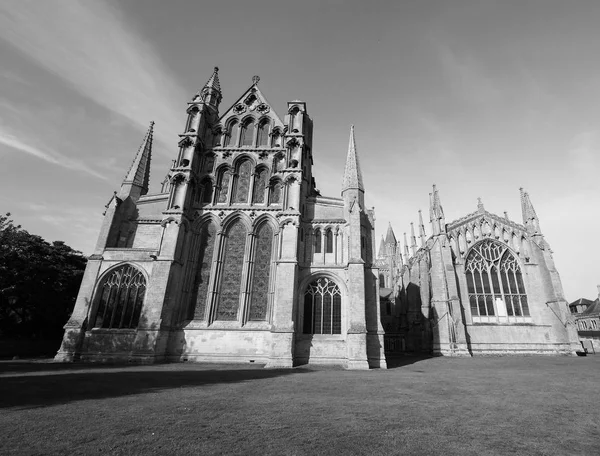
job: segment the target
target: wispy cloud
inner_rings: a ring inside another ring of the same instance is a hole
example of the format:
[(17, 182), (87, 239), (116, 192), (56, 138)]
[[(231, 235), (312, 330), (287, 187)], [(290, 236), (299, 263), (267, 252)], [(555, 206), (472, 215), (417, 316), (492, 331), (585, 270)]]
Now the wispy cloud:
[(106, 180), (106, 177), (92, 169), (83, 163), (60, 154), (47, 148), (42, 149), (27, 143), (10, 133), (0, 130), (0, 143), (11, 148), (24, 152), (54, 165), (60, 166), (69, 169), (82, 171), (99, 179)]
[(118, 9), (113, 5), (101, 1), (87, 2), (47, 2), (19, 0), (0, 3), (0, 38), (8, 42), (31, 60), (61, 78), (77, 91), (100, 105), (123, 116), (145, 131), (150, 119), (157, 122), (157, 134), (162, 141), (172, 145), (176, 140), (185, 114), (181, 106), (186, 100), (185, 95), (151, 46), (129, 25), (125, 24)]

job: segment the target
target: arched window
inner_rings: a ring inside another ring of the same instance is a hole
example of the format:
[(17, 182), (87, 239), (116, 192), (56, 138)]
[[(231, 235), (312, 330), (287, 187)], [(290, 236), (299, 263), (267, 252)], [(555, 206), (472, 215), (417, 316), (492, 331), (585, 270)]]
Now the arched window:
[(223, 167), (219, 173), (219, 178), (217, 202), (220, 203), (228, 203), (229, 186), (230, 182), (231, 174), (229, 170)]
[(299, 110), (299, 109), (296, 105), (290, 112), (290, 123), (292, 132), (296, 133), (299, 132), (300, 125)]
[(521, 271), (517, 261), (506, 245), (490, 240), (484, 240), (473, 247), (467, 257), (465, 267), (471, 311), (474, 317), (485, 316), (503, 316), (529, 316), (529, 309)]
[(137, 328), (146, 289), (146, 281), (141, 271), (130, 265), (123, 265), (110, 272), (103, 280), (98, 289), (99, 299), (93, 327), (97, 328), (120, 329)]
[(202, 192), (202, 201), (200, 201), (204, 204), (210, 204), (212, 203), (213, 191), (213, 187), (212, 182), (209, 178), (205, 178), (202, 182), (201, 184)]
[(269, 204), (272, 205), (280, 205), (281, 203), (282, 195), (282, 191), (283, 185), (281, 181), (277, 180), (277, 181), (273, 182), (271, 186), (270, 194), (269, 199)]
[(239, 306), (241, 290), (242, 272), (244, 263), (246, 239), (247, 237), (246, 230), (243, 224), (238, 220), (228, 229), (223, 250), (224, 254), (219, 295), (219, 299), (216, 316), (217, 320), (224, 320), (229, 321), (236, 320)]
[(384, 274), (379, 274), (380, 289), (381, 288), (385, 288), (385, 278)]
[(272, 147), (280, 147), (281, 145), (281, 131), (277, 128), (275, 129), (274, 130), (272, 136)]
[(214, 249), (216, 234), (216, 227), (214, 223), (208, 223), (203, 225), (200, 231), (199, 248), (196, 267), (196, 273), (188, 315), (188, 319), (201, 320), (205, 320), (205, 314), (207, 297)]
[(325, 239), (325, 252), (328, 253), (333, 253), (333, 233), (331, 229), (326, 230)]
[(316, 229), (314, 233), (314, 253), (321, 253), (322, 251), (322, 238), (321, 231), (320, 229)]
[(250, 305), (249, 320), (254, 321), (262, 321), (266, 320), (267, 316), (269, 289), (273, 238), (273, 229), (265, 222), (258, 230), (256, 234), (256, 248), (252, 281), (252, 295)]
[(259, 123), (257, 142), (257, 146), (261, 147), (265, 147), (268, 146), (269, 134), (268, 135), (269, 125), (269, 121), (268, 119), (264, 119)]
[(253, 204), (263, 204), (265, 201), (265, 190), (267, 186), (268, 169), (262, 168), (257, 170), (255, 176), (253, 192)]
[(250, 184), (250, 180), (252, 168), (252, 164), (249, 160), (245, 160), (239, 164), (238, 169), (233, 197), (233, 203), (247, 203), (248, 199)]
[(240, 146), (253, 146), (254, 127), (254, 123), (253, 119), (248, 119), (245, 123), (242, 129), (241, 135), (241, 139)]
[(341, 293), (337, 284), (330, 279), (322, 277), (309, 284), (304, 295), (304, 311), (303, 332), (306, 334), (341, 334)]
[(237, 130), (238, 132), (237, 124), (238, 124), (237, 120), (234, 120), (228, 125), (226, 137), (224, 144), (225, 147), (235, 147), (237, 143)]
[(210, 155), (210, 156), (205, 157), (203, 171), (207, 173), (211, 173), (213, 170), (214, 163), (215, 159), (214, 155)]

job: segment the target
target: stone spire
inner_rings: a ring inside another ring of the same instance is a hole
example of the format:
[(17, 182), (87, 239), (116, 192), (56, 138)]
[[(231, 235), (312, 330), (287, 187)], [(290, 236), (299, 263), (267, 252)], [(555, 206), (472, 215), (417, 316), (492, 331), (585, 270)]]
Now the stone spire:
[(397, 241), (396, 240), (391, 223), (391, 221), (388, 225), (387, 234), (386, 233), (385, 243), (389, 245), (395, 246)]
[(430, 193), (430, 221), (432, 225), (433, 235), (437, 235), (445, 231), (445, 219), (443, 210), (435, 183), (433, 186), (433, 193)]
[(420, 210), (418, 211), (419, 217), (419, 228), (421, 244), (421, 248), (425, 246), (426, 235), (425, 228), (422, 215), (422, 211)]
[(385, 241), (383, 235), (381, 236), (381, 240), (378, 252), (378, 258), (384, 258), (386, 255), (386, 250)]
[(531, 234), (535, 234), (542, 235), (541, 230), (538, 218), (529, 197), (529, 193), (525, 192), (523, 188), (520, 188), (520, 193), (522, 210), (523, 220), (524, 225), (527, 227)]
[(344, 174), (342, 185), (342, 192), (343, 192), (349, 189), (357, 189), (364, 192), (364, 188), (362, 178), (355, 142), (354, 125), (351, 126), (349, 145)]
[(406, 233), (403, 233), (404, 245), (404, 252), (406, 260), (407, 263), (409, 261), (410, 255), (409, 248), (407, 240)]
[(418, 247), (416, 241), (416, 239), (414, 227), (414, 223), (412, 222), (410, 223), (411, 229), (411, 250), (413, 255), (415, 255)]
[(142, 143), (122, 184), (119, 196), (122, 200), (128, 196), (138, 197), (148, 193), (152, 149), (153, 137), (153, 132), (154, 122), (152, 121)]
[(478, 212), (482, 213), (486, 211), (485, 210), (482, 200), (482, 198), (480, 197), (478, 197), (478, 204), (477, 206)]

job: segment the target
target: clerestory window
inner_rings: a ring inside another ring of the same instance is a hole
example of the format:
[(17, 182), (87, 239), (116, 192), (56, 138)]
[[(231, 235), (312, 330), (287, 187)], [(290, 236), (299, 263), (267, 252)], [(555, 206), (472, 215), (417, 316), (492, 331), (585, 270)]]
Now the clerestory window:
[(526, 317), (530, 315), (527, 298), (520, 267), (516, 259), (507, 246), (498, 242), (490, 240), (484, 240), (473, 247), (466, 258), (465, 269), (472, 317), (488, 317), (492, 316), (507, 317)]

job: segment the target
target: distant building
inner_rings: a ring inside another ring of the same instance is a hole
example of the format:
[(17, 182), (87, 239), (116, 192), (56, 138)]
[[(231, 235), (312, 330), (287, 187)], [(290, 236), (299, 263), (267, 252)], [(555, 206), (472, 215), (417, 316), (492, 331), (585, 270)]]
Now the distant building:
[(589, 306), (593, 304), (594, 301), (583, 298), (581, 298), (569, 304), (569, 308), (571, 313), (574, 314), (579, 314), (585, 311)]
[(523, 225), (487, 212), (480, 203), (477, 211), (446, 225), (438, 191), (434, 188), (429, 211), (433, 234), (427, 238), (421, 215), (419, 220), (420, 246), (412, 229), (410, 247), (405, 239), (404, 255), (390, 225), (377, 258), (374, 247), (374, 210), (365, 207), (363, 181), (352, 127), (339, 197), (322, 196), (316, 186), (311, 167), (319, 154), (312, 149), (313, 124), (304, 101), (289, 101), (281, 118), (258, 89), (259, 77), (224, 113), (219, 112), (222, 97), (217, 68), (201, 91), (188, 104), (186, 125), (180, 137), (178, 153), (158, 193), (148, 193), (153, 133), (152, 124), (119, 190), (107, 206), (96, 249), (90, 256), (73, 314), (67, 323), (57, 360), (157, 362), (166, 361), (253, 362), (282, 367), (308, 363), (336, 364), (351, 368), (385, 367), (387, 357), (407, 352), (457, 356), (475, 354), (518, 353), (570, 354), (577, 348), (577, 337), (549, 247), (543, 236), (528, 194), (522, 191)]
[[(583, 310), (575, 315), (576, 324), (579, 337), (584, 347), (596, 353), (600, 352), (600, 285), (598, 285), (598, 290), (599, 294), (597, 299), (593, 301), (582, 299), (578, 301), (587, 301), (581, 307), (586, 306)], [(573, 310), (573, 302), (569, 305)]]

